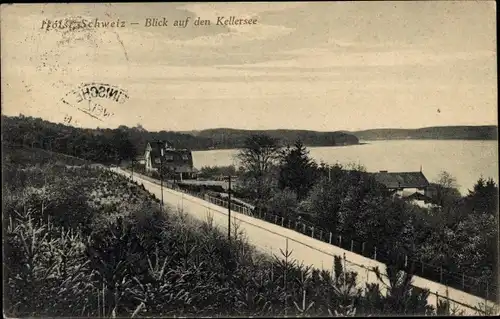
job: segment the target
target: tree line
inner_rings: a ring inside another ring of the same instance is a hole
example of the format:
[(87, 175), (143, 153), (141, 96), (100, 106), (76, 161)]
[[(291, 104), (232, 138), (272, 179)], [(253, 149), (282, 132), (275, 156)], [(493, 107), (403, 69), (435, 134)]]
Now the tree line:
[[(137, 155), (142, 154), (143, 150), (148, 141), (162, 140), (171, 142), (174, 146), (193, 150), (226, 149), (242, 147), (246, 138), (251, 135), (253, 131), (244, 131), (221, 129), (203, 131), (196, 135), (163, 130), (156, 132), (150, 132), (146, 130), (139, 124), (134, 127), (120, 126), (115, 129), (98, 129), (78, 128), (67, 125), (55, 123), (27, 116), (22, 115), (11, 117), (2, 115), (2, 126), (3, 140), (8, 143), (40, 148), (71, 155), (102, 163), (109, 163), (130, 159)], [(358, 140), (355, 136), (339, 132), (323, 132), (284, 130), (268, 131), (285, 145), (296, 138), (300, 138), (312, 146), (328, 146), (357, 144)]]
[(354, 134), (337, 131), (333, 132), (323, 132), (304, 130), (288, 130), (284, 129), (270, 130), (246, 130), (223, 128), (217, 129), (208, 129), (200, 131), (189, 132), (196, 136), (210, 139), (213, 143), (212, 148), (223, 148), (230, 149), (243, 147), (246, 139), (253, 135), (259, 135), (264, 134), (278, 140), (284, 145), (292, 143), (299, 138), (305, 145), (312, 146), (335, 146), (359, 144), (359, 141)]
[(132, 128), (121, 126), (115, 129), (109, 129), (99, 128), (95, 129), (79, 128), (58, 123), (54, 123), (37, 118), (20, 115), (15, 117), (2, 116), (2, 128), (3, 142), (13, 144), (45, 149), (70, 155), (101, 163), (115, 163), (122, 160), (129, 160), (142, 153), (147, 142), (153, 140), (166, 140), (179, 147), (191, 149), (208, 149), (213, 143), (208, 139), (170, 131), (148, 132), (139, 125)]

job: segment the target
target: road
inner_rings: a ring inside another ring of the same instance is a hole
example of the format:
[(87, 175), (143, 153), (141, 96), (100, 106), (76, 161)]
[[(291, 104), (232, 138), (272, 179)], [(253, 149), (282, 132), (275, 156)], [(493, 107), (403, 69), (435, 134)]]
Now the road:
[[(292, 254), (291, 258), (319, 269), (333, 269), (334, 256), (345, 256), (347, 269), (358, 273), (358, 284), (365, 286), (365, 283), (379, 283), (381, 287), (385, 287), (384, 283), (381, 283), (373, 271), (373, 267), (378, 267), (383, 275), (385, 271), (385, 265), (379, 262), (315, 239), (294, 231), (268, 222), (235, 212), (231, 212), (232, 223), (230, 227), (234, 228), (234, 223), (244, 232), (250, 244), (264, 252), (280, 256), (280, 249), (284, 251), (287, 245)], [(180, 209), (192, 216), (203, 221), (207, 220), (207, 216), (211, 215), (214, 223), (219, 229), (227, 231), (228, 220), (227, 209), (208, 202), (200, 198), (164, 187), (163, 192), (164, 202), (175, 209)], [(471, 309), (486, 301), (484, 299), (464, 292), (414, 275), (413, 280), (413, 286), (427, 289), (431, 292), (428, 303), (436, 307), (437, 299), (443, 299), (448, 295), (452, 305), (465, 311), (465, 314), (472, 315), (476, 314), (476, 310)], [(161, 191), (160, 186), (134, 173), (134, 180), (143, 185), (150, 192), (161, 198)], [(130, 173), (118, 168), (111, 169), (130, 178)], [(387, 284), (386, 278), (384, 278), (385, 284)], [(487, 302), (491, 306), (493, 302)]]

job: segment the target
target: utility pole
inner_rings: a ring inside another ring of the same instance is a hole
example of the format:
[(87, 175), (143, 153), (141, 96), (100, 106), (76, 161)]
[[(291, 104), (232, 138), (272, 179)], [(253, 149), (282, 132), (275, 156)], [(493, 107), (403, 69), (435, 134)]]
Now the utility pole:
[(132, 158), (131, 163), (131, 180), (133, 180), (133, 176), (134, 162), (134, 158)]
[(229, 175), (228, 180), (228, 238), (230, 241), (231, 237), (231, 175)]
[(163, 155), (164, 157), (163, 143), (160, 141), (157, 142), (160, 148), (160, 177), (161, 195), (161, 210), (163, 211), (164, 202), (163, 197)]

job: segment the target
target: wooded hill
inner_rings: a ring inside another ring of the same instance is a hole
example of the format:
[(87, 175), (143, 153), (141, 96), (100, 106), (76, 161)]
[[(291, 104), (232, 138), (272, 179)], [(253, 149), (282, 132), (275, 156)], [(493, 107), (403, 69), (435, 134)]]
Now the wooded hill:
[(387, 140), (410, 139), (427, 139), (438, 140), (442, 139), (449, 140), (498, 140), (498, 127), (491, 125), (489, 126), (454, 126), (430, 127), (415, 129), (374, 129), (351, 132), (347, 131), (344, 133), (352, 134), (361, 140)]
[[(54, 123), (38, 118), (23, 116), (10, 117), (2, 115), (2, 130), (3, 142), (19, 145), (25, 145), (55, 151), (96, 161), (103, 162), (103, 158), (116, 157), (125, 157), (133, 151), (134, 154), (142, 154), (147, 141), (158, 140), (166, 140), (177, 147), (195, 150), (222, 149), (238, 148), (242, 147), (245, 139), (252, 134), (264, 133), (278, 139), (282, 145), (293, 144), (299, 137), (307, 146), (329, 146), (357, 144), (358, 140), (355, 136), (339, 132), (321, 132), (286, 130), (252, 131), (225, 129), (214, 129), (190, 134), (186, 133), (169, 131), (150, 132), (140, 127), (133, 127), (121, 126), (116, 129), (101, 129), (78, 128), (58, 123)], [(112, 149), (108, 145), (116, 146)], [(115, 156), (116, 152), (121, 153)]]
[(255, 134), (264, 134), (279, 140), (282, 145), (294, 144), (299, 138), (305, 146), (332, 146), (353, 145), (359, 143), (358, 138), (352, 134), (338, 131), (332, 132), (322, 132), (306, 130), (289, 130), (285, 129), (269, 130), (245, 130), (226, 128), (218, 128), (214, 129), (209, 129), (198, 131), (187, 131), (183, 132), (197, 137), (209, 139), (213, 141), (213, 148), (241, 148), (248, 137)]

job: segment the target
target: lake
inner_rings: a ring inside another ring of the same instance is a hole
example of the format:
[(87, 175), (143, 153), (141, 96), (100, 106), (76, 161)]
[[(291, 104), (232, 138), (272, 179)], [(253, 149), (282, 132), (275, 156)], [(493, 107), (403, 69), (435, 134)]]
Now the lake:
[[(435, 181), (443, 170), (450, 173), (456, 178), (459, 189), (463, 194), (467, 194), (468, 189), (471, 189), (480, 176), (487, 178), (492, 177), (498, 184), (498, 141), (441, 140), (390, 140), (388, 141), (366, 141), (367, 144), (336, 147), (308, 147), (310, 154), (318, 163), (322, 161), (329, 164), (339, 163), (344, 164), (354, 163), (363, 165), (370, 172), (376, 172), (382, 170), (386, 170), (390, 172), (419, 171), (421, 167), (424, 174), (430, 182)], [(193, 152), (194, 166), (198, 168), (205, 166), (216, 166), (239, 165), (235, 157), (237, 150), (211, 150)]]

